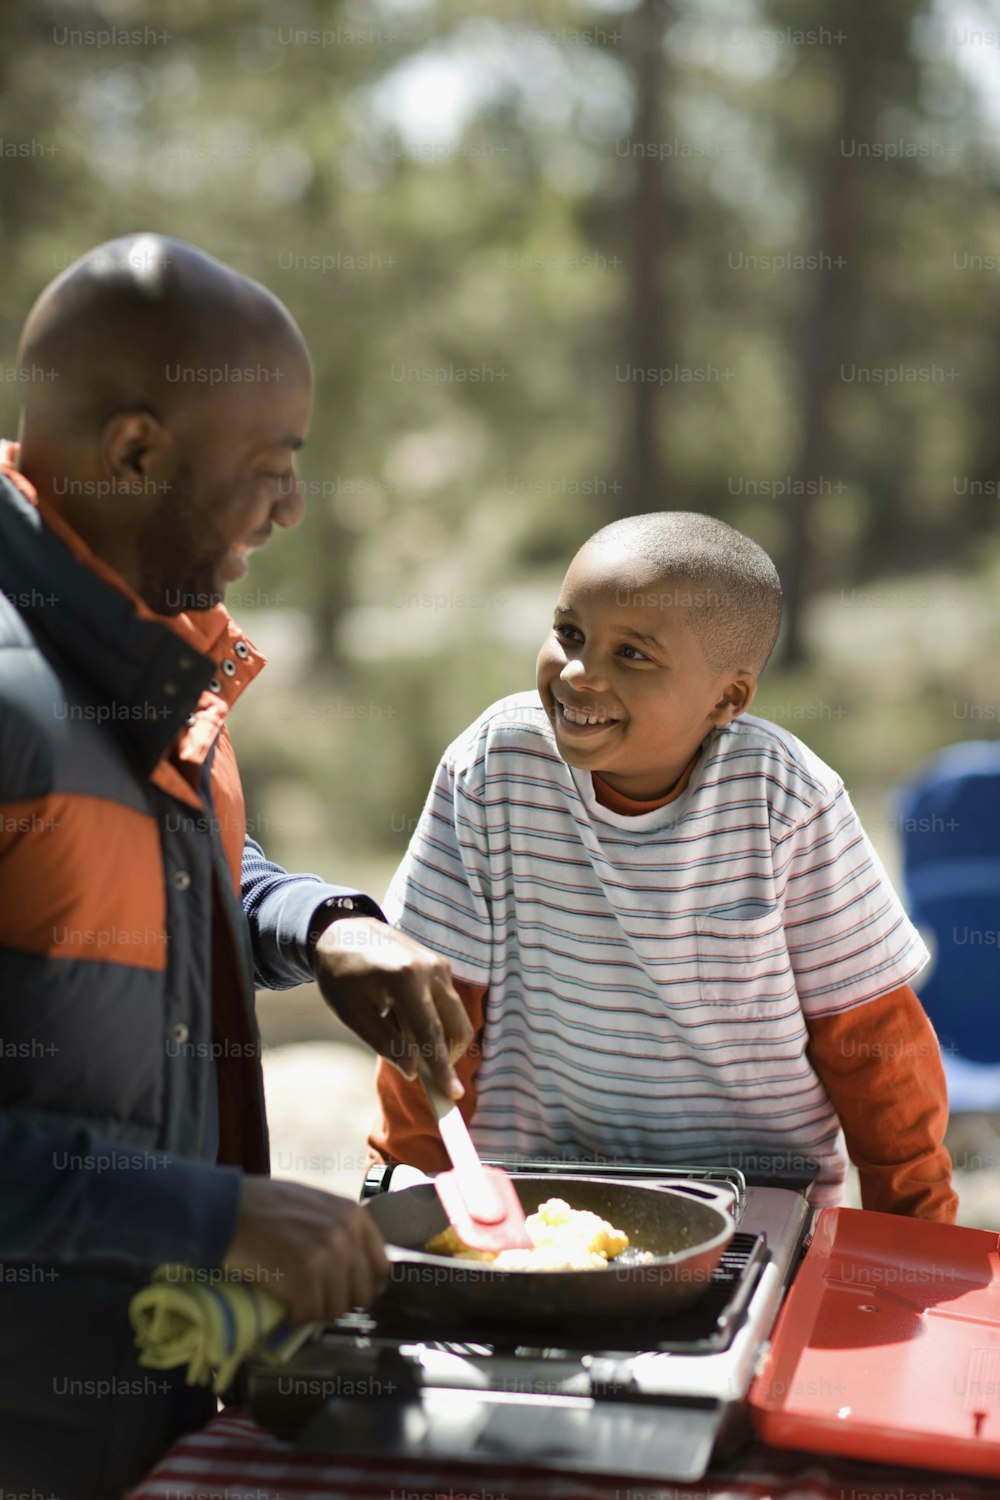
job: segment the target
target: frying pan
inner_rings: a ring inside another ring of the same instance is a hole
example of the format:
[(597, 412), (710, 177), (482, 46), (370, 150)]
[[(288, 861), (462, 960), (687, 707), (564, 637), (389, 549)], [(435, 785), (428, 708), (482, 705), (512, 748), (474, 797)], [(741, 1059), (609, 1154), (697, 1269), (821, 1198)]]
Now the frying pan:
[[(524, 1174), (512, 1179), (526, 1214), (551, 1197), (562, 1197), (575, 1209), (590, 1210), (629, 1234), (630, 1249), (603, 1269), (574, 1271), (503, 1271), (488, 1265), (431, 1254), (422, 1247), (448, 1222), (432, 1183), (424, 1183), (378, 1195), (367, 1202), (385, 1239), (391, 1272), (372, 1309), (447, 1326), (561, 1328), (578, 1330), (597, 1324), (643, 1321), (681, 1311), (702, 1296), (735, 1229), (727, 1192), (699, 1182), (668, 1188), (589, 1177)], [(650, 1252), (651, 1259), (638, 1260), (636, 1252)]]

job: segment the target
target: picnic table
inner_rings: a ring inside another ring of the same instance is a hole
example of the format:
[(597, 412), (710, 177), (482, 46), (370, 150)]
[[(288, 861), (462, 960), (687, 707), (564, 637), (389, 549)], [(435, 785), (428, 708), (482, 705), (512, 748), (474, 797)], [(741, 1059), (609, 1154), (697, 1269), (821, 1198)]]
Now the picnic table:
[(180, 1440), (137, 1488), (130, 1492), (129, 1500), (279, 1500), (999, 1500), (1000, 1477), (977, 1479), (840, 1461), (753, 1445), (694, 1485), (655, 1484), (630, 1478), (587, 1478), (526, 1469), (375, 1460), (302, 1452), (255, 1424), (240, 1410), (229, 1408), (213, 1419), (205, 1428)]

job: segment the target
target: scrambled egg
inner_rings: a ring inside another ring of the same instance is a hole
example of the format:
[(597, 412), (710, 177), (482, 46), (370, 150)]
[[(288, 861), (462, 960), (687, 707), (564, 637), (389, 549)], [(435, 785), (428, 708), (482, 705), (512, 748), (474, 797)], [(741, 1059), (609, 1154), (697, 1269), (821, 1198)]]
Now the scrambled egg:
[(526, 1218), (526, 1227), (534, 1249), (508, 1249), (498, 1253), (472, 1249), (464, 1244), (454, 1227), (450, 1226), (427, 1242), (425, 1247), (428, 1252), (460, 1259), (491, 1263), (500, 1269), (545, 1271), (598, 1269), (606, 1267), (609, 1260), (629, 1247), (628, 1236), (592, 1212), (574, 1210), (563, 1200), (554, 1197), (541, 1204), (536, 1212)]

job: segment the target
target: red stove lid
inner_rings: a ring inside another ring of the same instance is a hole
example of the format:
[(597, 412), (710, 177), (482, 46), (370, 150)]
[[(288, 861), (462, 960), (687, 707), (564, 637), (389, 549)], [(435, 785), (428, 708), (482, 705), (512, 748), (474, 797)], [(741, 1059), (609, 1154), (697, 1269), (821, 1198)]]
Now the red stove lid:
[(836, 1209), (820, 1212), (815, 1235), (781, 1311), (763, 1367), (749, 1392), (754, 1424), (765, 1440), (773, 1445), (973, 1474), (1000, 1475), (1000, 1235), (993, 1233), (860, 1210)]

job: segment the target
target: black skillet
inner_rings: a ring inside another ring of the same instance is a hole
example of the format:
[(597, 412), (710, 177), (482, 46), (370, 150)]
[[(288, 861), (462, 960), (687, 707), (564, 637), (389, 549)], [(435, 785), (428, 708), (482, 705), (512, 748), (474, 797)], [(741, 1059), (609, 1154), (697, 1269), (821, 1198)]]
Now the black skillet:
[(500, 1271), (488, 1265), (426, 1253), (424, 1244), (448, 1224), (433, 1184), (424, 1183), (376, 1196), (367, 1203), (385, 1239), (392, 1270), (372, 1310), (451, 1326), (580, 1328), (661, 1318), (691, 1306), (704, 1292), (735, 1229), (728, 1193), (701, 1182), (686, 1184), (684, 1190), (587, 1177), (524, 1174), (513, 1179), (526, 1214), (551, 1197), (563, 1198), (574, 1209), (591, 1210), (628, 1234), (631, 1248), (604, 1269), (577, 1271)]

